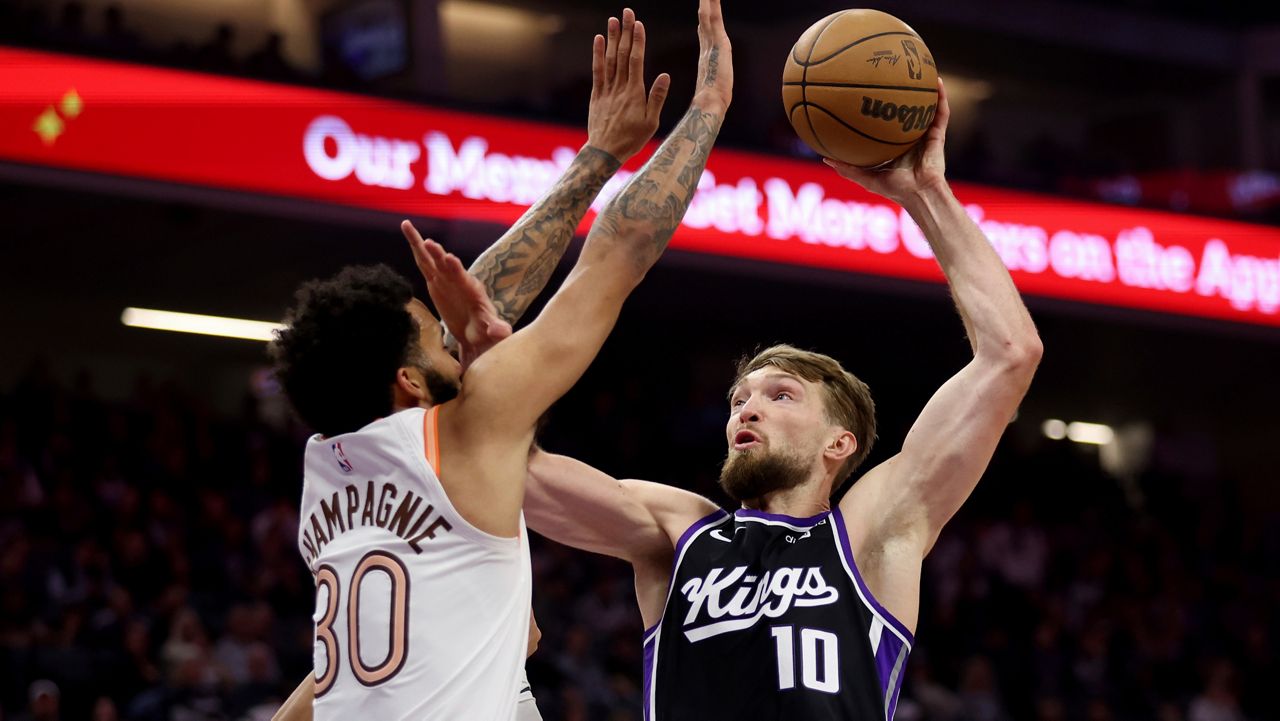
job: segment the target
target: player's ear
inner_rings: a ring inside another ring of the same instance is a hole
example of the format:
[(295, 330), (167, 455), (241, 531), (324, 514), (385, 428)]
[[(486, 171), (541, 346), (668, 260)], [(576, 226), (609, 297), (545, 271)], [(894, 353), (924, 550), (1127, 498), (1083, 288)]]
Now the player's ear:
[(855, 453), (858, 448), (858, 441), (852, 432), (844, 429), (838, 429), (837, 433), (830, 438), (824, 450), (824, 458), (841, 464)]
[(409, 366), (404, 366), (397, 369), (393, 389), (393, 401), (396, 408), (416, 407), (429, 400), (429, 394), (425, 378), (419, 369)]

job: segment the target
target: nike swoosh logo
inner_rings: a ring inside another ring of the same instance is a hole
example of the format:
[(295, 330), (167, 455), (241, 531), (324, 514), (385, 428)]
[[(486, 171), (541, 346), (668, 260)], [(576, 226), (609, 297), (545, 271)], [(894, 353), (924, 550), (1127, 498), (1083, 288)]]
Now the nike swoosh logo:
[(710, 535), (718, 540), (730, 543), (733, 542), (731, 538), (726, 536), (721, 529), (716, 529), (712, 531), (711, 530)]

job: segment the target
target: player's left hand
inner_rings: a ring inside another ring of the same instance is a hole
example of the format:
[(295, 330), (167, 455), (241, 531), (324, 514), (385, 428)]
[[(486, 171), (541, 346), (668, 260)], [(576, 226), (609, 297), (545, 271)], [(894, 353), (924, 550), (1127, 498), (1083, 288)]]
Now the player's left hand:
[(671, 78), (666, 72), (658, 75), (647, 94), (644, 85), (644, 64), (646, 41), (645, 28), (630, 8), (624, 10), (621, 21), (616, 18), (609, 18), (607, 29), (608, 37), (596, 35), (593, 42), (592, 85), (588, 117), (588, 145), (606, 151), (622, 164), (643, 148), (657, 130), (661, 110), (668, 94)]
[(918, 193), (945, 185), (945, 163), (944, 150), (945, 138), (950, 112), (943, 80), (938, 78), (937, 109), (934, 120), (922, 140), (909, 151), (892, 162), (873, 168), (862, 168), (831, 159), (824, 159), (824, 163), (835, 169), (841, 176), (853, 181), (867, 189), (901, 205)]
[(401, 223), (401, 229), (412, 250), (416, 264), (426, 280), (429, 295), (443, 322), (457, 341), (459, 361), (464, 371), (475, 358), (512, 333), (511, 325), (502, 319), (481, 282), (467, 272), (459, 259), (433, 240), (423, 238), (410, 221), (406, 220)]

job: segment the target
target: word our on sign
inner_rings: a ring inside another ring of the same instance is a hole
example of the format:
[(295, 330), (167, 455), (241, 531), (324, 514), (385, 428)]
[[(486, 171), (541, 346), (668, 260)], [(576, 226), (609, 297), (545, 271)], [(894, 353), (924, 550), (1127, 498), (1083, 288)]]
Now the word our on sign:
[[(967, 203), (966, 210), (986, 234), (1010, 270), (1033, 275), (1050, 274), (1060, 279), (1225, 299), (1233, 309), (1273, 314), (1280, 310), (1280, 252), (1269, 258), (1235, 252), (1220, 238), (1207, 238), (1198, 253), (1176, 242), (1162, 245), (1147, 225), (1131, 225), (1107, 236), (1086, 230), (989, 219), (982, 203)], [(571, 162), (576, 151), (566, 146), (555, 147), (545, 158), (491, 152), (489, 140), (472, 134), (455, 141), (441, 131), (428, 131), (421, 141), (356, 133), (341, 117), (326, 115), (314, 119), (303, 136), (303, 152), (308, 164), (318, 177), (335, 182), (353, 177), (361, 184), (408, 190), (419, 186), (428, 193), (444, 196), (456, 194), (472, 200), (529, 205), (542, 196)], [(810, 181), (796, 186), (781, 177), (742, 176), (732, 183), (721, 183), (710, 168), (704, 173), (683, 224), (687, 228), (809, 244), (886, 255), (902, 251), (919, 260), (932, 259), (932, 250), (908, 213), (886, 203), (829, 198), (824, 185)], [(592, 207), (597, 211), (630, 179), (631, 171), (621, 171), (604, 189)]]
[[(0, 163), (12, 168), (39, 166), (358, 207), (402, 215), (510, 224), (555, 181), (586, 139), (580, 129), (432, 108), (350, 94), (10, 48), (0, 47)], [(956, 183), (954, 189), (1026, 294), (1157, 312), (1280, 327), (1280, 229)], [(684, 251), (938, 283), (943, 278), (919, 229), (901, 209), (839, 177), (819, 162), (716, 148), (671, 247)], [(593, 207), (597, 212), (648, 155), (643, 152), (607, 185)]]

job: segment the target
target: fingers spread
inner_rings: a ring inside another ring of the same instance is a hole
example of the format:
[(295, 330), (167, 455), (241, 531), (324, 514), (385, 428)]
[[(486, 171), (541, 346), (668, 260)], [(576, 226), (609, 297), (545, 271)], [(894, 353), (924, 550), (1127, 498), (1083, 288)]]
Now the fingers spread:
[(655, 80), (649, 93), (646, 111), (646, 118), (651, 126), (656, 126), (659, 120), (661, 111), (668, 96), (671, 80), (670, 75), (662, 72)]
[(629, 80), (642, 88), (643, 82), (643, 73), (646, 39), (643, 23), (637, 20), (634, 25), (632, 43), (629, 58)]
[(626, 83), (630, 74), (630, 66), (629, 59), (634, 38), (635, 13), (628, 7), (623, 14), (616, 66), (615, 82), (621, 85)]
[(603, 81), (605, 86), (610, 86), (615, 80), (617, 64), (620, 27), (618, 18), (610, 17), (608, 21), (607, 32), (607, 40), (605, 52), (605, 60)]
[(596, 35), (593, 40), (592, 57), (592, 92), (593, 96), (599, 94), (603, 88), (604, 78), (605, 54), (605, 38), (601, 35)]

